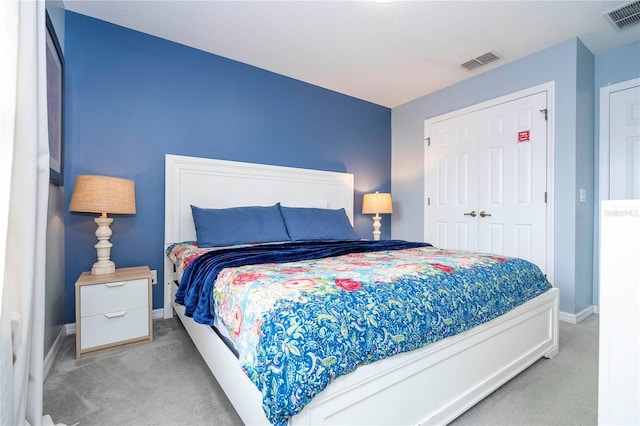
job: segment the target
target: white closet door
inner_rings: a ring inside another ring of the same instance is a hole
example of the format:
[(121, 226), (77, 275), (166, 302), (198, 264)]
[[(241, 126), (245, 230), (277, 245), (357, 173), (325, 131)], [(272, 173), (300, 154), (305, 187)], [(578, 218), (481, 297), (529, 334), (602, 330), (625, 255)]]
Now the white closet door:
[(609, 98), (610, 106), (609, 120), (610, 124), (609, 144), (610, 154), (610, 199), (640, 199), (640, 85), (627, 89), (611, 93)]
[(523, 258), (537, 264), (542, 270), (546, 270), (546, 204), (545, 200), (546, 184), (546, 160), (547, 134), (545, 112), (547, 107), (546, 96), (544, 92), (478, 111), (479, 148), (478, 153), (479, 211), (479, 251)]
[(427, 162), (426, 179), (432, 196), (428, 198), (430, 216), (428, 234), (430, 243), (441, 248), (478, 251), (477, 209), (478, 203), (477, 173), (477, 141), (470, 138), (475, 132), (475, 115), (465, 115), (437, 123), (431, 127), (429, 154)]
[(440, 248), (469, 250), (524, 258), (536, 264), (546, 273), (547, 206), (545, 201), (547, 180), (547, 132), (545, 114), (547, 107), (547, 91), (531, 95), (436, 122), (429, 122), (425, 130), (428, 143), (425, 149), (426, 232), (425, 239)]

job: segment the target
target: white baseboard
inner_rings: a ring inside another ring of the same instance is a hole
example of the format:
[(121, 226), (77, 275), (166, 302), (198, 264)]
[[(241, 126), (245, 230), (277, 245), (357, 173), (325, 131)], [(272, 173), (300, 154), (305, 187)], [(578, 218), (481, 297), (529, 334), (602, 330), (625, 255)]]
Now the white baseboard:
[(43, 367), (43, 375), (44, 379), (46, 379), (52, 366), (54, 360), (61, 347), (62, 341), (67, 334), (66, 331), (66, 326), (61, 326), (58, 334), (46, 356), (44, 360)]
[(575, 314), (572, 314), (565, 312), (560, 311), (558, 316), (559, 320), (565, 322), (573, 324), (577, 324), (583, 321), (590, 316), (598, 311), (598, 307), (593, 305), (592, 305)]

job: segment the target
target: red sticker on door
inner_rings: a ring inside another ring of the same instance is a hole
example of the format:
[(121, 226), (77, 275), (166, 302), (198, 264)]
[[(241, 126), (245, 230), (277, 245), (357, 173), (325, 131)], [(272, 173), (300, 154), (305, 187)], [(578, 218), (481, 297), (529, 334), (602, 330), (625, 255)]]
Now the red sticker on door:
[(522, 131), (518, 132), (518, 143), (525, 142), (529, 142), (530, 140), (530, 130), (525, 130), (527, 131)]

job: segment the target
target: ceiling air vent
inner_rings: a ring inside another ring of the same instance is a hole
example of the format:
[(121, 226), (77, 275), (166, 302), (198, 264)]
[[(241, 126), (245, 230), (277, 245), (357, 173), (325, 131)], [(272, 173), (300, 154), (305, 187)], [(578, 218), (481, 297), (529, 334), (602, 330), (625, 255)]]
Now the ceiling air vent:
[(617, 31), (622, 31), (640, 23), (640, 1), (633, 1), (604, 13), (605, 18), (612, 24)]
[(470, 71), (474, 70), (489, 63), (493, 62), (502, 58), (494, 51), (490, 51), (460, 65), (462, 67)]

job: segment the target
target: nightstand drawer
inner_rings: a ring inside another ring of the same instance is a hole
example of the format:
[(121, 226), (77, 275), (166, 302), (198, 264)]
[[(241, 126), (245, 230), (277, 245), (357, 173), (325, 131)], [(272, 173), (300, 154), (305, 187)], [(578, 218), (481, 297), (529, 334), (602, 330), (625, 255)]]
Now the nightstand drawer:
[(135, 280), (111, 282), (107, 283), (84, 286), (81, 289), (81, 317), (88, 317), (94, 315), (148, 307), (148, 300), (149, 296), (148, 283), (148, 279), (137, 279)]
[(85, 317), (81, 318), (81, 350), (128, 340), (143, 337), (148, 339), (149, 333), (149, 311), (147, 307), (133, 309), (124, 309), (117, 311)]
[(151, 341), (153, 340), (153, 329), (151, 317), (151, 274), (148, 266), (115, 269), (113, 274), (93, 275), (88, 272), (82, 273), (76, 282), (76, 358), (86, 353)]

